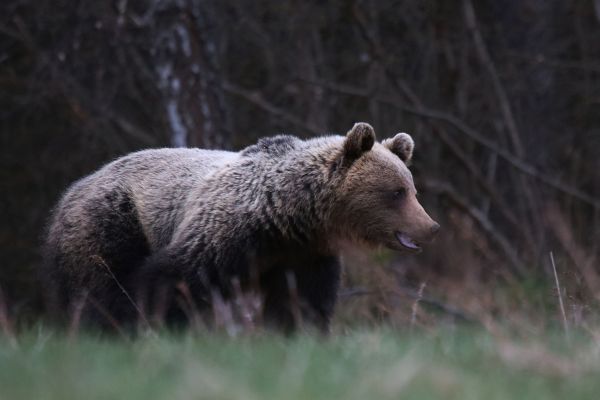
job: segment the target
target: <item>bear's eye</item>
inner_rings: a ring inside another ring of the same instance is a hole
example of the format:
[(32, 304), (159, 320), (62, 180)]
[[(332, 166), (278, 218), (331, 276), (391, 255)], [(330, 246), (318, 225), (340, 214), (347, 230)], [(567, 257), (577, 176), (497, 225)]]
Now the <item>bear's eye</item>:
[(395, 190), (393, 194), (395, 195), (393, 196), (397, 198), (401, 198), (405, 197), (407, 192), (406, 188), (400, 188), (396, 190)]

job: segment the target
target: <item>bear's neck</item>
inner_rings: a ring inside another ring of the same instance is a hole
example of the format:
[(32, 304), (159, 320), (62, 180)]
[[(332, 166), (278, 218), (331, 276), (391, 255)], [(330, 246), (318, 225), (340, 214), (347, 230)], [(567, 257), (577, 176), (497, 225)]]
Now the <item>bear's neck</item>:
[(316, 150), (314, 145), (288, 153), (285, 157), (267, 164), (267, 168), (263, 170), (263, 182), (260, 186), (260, 195), (262, 199), (255, 204), (262, 204), (258, 211), (262, 219), (266, 222), (265, 229), (270, 233), (279, 237), (283, 240), (291, 243), (303, 245), (309, 244), (328, 248), (328, 243), (332, 208), (335, 202), (335, 193), (332, 189), (337, 186), (336, 181), (339, 177), (332, 168), (335, 163), (339, 146), (336, 141), (325, 141)]

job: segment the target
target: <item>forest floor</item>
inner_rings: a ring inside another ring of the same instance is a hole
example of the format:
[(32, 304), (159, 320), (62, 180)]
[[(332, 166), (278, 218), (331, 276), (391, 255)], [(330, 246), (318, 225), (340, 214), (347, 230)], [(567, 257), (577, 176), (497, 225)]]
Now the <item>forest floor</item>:
[(43, 328), (20, 334), (16, 337), (0, 336), (0, 399), (180, 399), (421, 399), (596, 399), (600, 390), (600, 344), (590, 335), (571, 332), (568, 341), (560, 331), (540, 337), (502, 337), (481, 328), (456, 328), (399, 332), (389, 329), (354, 329), (347, 333), (335, 333), (327, 338), (303, 333), (288, 338), (271, 334), (256, 334), (233, 337), (217, 333), (161, 333), (130, 340), (117, 337), (102, 337), (81, 333), (72, 338)]

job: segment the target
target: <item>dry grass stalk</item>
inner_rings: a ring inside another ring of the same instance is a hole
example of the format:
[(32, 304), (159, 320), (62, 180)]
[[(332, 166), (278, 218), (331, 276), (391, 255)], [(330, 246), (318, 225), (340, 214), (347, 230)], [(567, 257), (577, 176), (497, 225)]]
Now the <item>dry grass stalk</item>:
[(590, 248), (588, 252), (576, 239), (571, 223), (558, 206), (553, 203), (546, 207), (545, 214), (548, 225), (572, 261), (583, 277), (583, 281), (587, 287), (590, 294), (594, 297), (596, 301), (600, 301), (600, 277), (594, 266), (597, 257)]
[(250, 333), (256, 331), (257, 327), (257, 322), (260, 322), (259, 314), (262, 314), (262, 302), (256, 300), (260, 296), (255, 296), (251, 293), (245, 293), (243, 292), (239, 278), (233, 278), (232, 283), (235, 295), (234, 300), (236, 310), (245, 332)]
[(191, 325), (195, 330), (199, 332), (203, 327), (203, 326), (199, 310), (196, 303), (193, 298), (192, 294), (189, 287), (185, 282), (181, 281), (176, 286), (177, 290), (181, 293), (182, 297), (178, 297), (181, 303), (180, 306), (183, 311), (188, 319)]
[(556, 287), (558, 294), (559, 303), (561, 312), (563, 319), (563, 326), (565, 331), (565, 335), (568, 341), (569, 339), (569, 328), (565, 310), (563, 301), (562, 297), (562, 293), (558, 277), (555, 263), (553, 255), (553, 252), (549, 252), (550, 258), (553, 269)]
[(78, 298), (73, 305), (68, 333), (69, 340), (75, 339), (79, 332), (80, 328), (82, 314), (86, 304), (88, 296), (88, 292), (86, 291), (81, 294)]
[(224, 300), (223, 297), (219, 291), (215, 289), (212, 292), (212, 303), (213, 315), (216, 329), (224, 329), (228, 336), (233, 337), (239, 333), (239, 328), (235, 321), (231, 303)]
[(132, 305), (138, 314), (140, 320), (145, 326), (149, 330), (151, 330), (151, 326), (144, 313), (138, 305), (133, 299), (128, 292), (119, 281), (114, 274), (111, 269), (103, 259), (99, 256), (95, 256), (93, 259), (106, 269), (109, 274), (121, 291)]
[(296, 279), (294, 274), (289, 271), (286, 274), (286, 280), (289, 292), (290, 298), (290, 307), (294, 321), (294, 325), (297, 327), (303, 327), (303, 321), (300, 306), (300, 300), (298, 292)]
[[(125, 331), (114, 317), (97, 301), (92, 297), (88, 295), (87, 301), (93, 306), (96, 311), (102, 315), (111, 326), (114, 330), (117, 333), (124, 339), (127, 341), (131, 338), (127, 335)], [(148, 329), (147, 332), (154, 335), (154, 332), (150, 329)]]
[(424, 290), (426, 286), (426, 282), (422, 282), (418, 291), (417, 297), (414, 302), (412, 308), (410, 327), (411, 333), (413, 329), (416, 322), (418, 310), (418, 306), (421, 299), (423, 295)]
[(12, 322), (9, 316), (7, 303), (4, 296), (2, 289), (0, 287), (0, 328), (12, 347), (14, 348), (18, 347), (18, 343), (15, 335)]

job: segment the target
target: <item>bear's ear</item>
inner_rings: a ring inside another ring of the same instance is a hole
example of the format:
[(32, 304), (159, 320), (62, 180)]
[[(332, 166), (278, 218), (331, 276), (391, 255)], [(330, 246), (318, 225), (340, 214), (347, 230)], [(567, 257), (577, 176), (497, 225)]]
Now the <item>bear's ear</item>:
[(398, 133), (392, 138), (387, 139), (382, 142), (382, 145), (398, 156), (405, 164), (409, 164), (412, 158), (414, 147), (414, 142), (412, 138), (409, 134), (405, 133)]
[(352, 161), (357, 159), (364, 153), (371, 150), (375, 141), (375, 133), (373, 127), (367, 123), (359, 122), (360, 123), (355, 123), (351, 130), (347, 133), (343, 148), (344, 152), (344, 158), (347, 160)]

